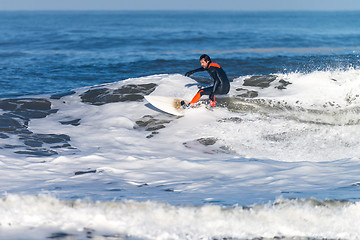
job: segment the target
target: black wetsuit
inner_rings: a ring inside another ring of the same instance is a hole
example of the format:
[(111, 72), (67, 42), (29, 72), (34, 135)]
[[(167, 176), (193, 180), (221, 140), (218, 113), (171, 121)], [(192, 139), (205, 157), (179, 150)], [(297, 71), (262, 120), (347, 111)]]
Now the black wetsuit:
[[(205, 88), (199, 90), (198, 94), (200, 94), (200, 98), (203, 95), (209, 95), (210, 100), (215, 101), (215, 94), (226, 94), (229, 92), (230, 88), (230, 83), (227, 76), (225, 72), (220, 66), (219, 64), (215, 63), (209, 63), (207, 69), (204, 69), (203, 67), (190, 71), (185, 74), (185, 76), (189, 76), (194, 73), (206, 70), (213, 79), (215, 81), (214, 82), (213, 86)], [(198, 99), (194, 99), (195, 103)], [(194, 103), (193, 100), (192, 103)]]

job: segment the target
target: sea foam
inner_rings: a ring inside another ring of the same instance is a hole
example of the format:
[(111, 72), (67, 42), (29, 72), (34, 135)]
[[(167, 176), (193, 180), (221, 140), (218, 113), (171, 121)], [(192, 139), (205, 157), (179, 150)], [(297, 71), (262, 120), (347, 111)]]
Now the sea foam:
[[(1, 226), (0, 238), (9, 239), (15, 235), (19, 239), (36, 239), (60, 236), (77, 239), (95, 238), (106, 239), (202, 239), (226, 238), (247, 239), (260, 237), (271, 238), (277, 237), (298, 238), (312, 238), (316, 239), (327, 238), (356, 239), (360, 237), (360, 232), (357, 224), (360, 212), (360, 207), (358, 203), (334, 201), (298, 200), (289, 200), (279, 199), (274, 202), (263, 205), (255, 205), (244, 208), (240, 206), (224, 207), (214, 205), (194, 206), (175, 206), (148, 201), (144, 202), (131, 201), (117, 202), (61, 201), (56, 198), (46, 195), (32, 196), (8, 195), (0, 200)], [(22, 235), (16, 233), (21, 231)]]
[[(49, 237), (93, 234), (98, 236), (135, 237), (146, 239), (191, 239), (276, 237), (359, 238), (359, 231), (355, 229), (358, 209), (359, 143), (356, 134), (360, 127), (355, 113), (358, 106), (358, 69), (349, 69), (344, 71), (280, 74), (265, 76), (244, 76), (233, 80), (230, 95), (217, 97), (218, 107), (213, 109), (202, 107), (187, 110), (183, 117), (175, 117), (156, 110), (142, 98), (148, 94), (168, 96), (190, 99), (198, 89), (194, 80), (178, 74), (150, 76), (79, 89), (63, 96), (41, 97), (52, 103), (46, 113), (36, 118), (39, 100), (34, 101), (36, 111), (30, 112), (20, 108), (21, 118), (12, 110), (3, 109), (11, 119), (24, 122), (19, 127), (5, 131), (0, 139), (2, 150), (0, 157), (0, 175), (3, 217), (1, 221), (2, 236), (20, 238), (23, 234)], [(325, 200), (334, 198), (342, 201), (329, 202)], [(21, 99), (12, 104), (23, 104)], [(206, 105), (206, 97), (201, 102)]]

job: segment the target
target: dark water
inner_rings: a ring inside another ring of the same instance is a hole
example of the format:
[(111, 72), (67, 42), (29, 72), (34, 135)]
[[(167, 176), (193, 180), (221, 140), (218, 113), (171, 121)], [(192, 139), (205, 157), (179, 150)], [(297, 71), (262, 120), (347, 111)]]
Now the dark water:
[[(225, 69), (230, 78), (234, 78), (245, 75), (263, 75), (282, 72), (304, 71), (309, 72), (319, 69), (326, 69), (356, 67), (359, 62), (360, 38), (360, 12), (147, 12), (107, 11), (91, 12), (35, 11), (33, 12), (0, 12), (0, 97), (4, 98), (18, 96), (64, 92), (78, 87), (118, 81), (124, 79), (163, 73), (184, 73), (189, 70), (199, 67), (198, 59), (201, 54), (207, 53)], [(201, 74), (197, 77), (208, 77)]]

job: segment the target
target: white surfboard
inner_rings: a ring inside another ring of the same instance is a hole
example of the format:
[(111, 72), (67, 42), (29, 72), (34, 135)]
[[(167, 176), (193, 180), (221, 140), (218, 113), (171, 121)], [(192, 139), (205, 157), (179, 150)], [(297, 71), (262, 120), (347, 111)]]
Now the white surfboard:
[(187, 104), (188, 102), (182, 99), (170, 97), (162, 96), (155, 96), (149, 95), (144, 98), (151, 104), (155, 107), (164, 112), (174, 115), (179, 116), (183, 116), (184, 114), (184, 110), (182, 106), (181, 105), (181, 101), (185, 101)]

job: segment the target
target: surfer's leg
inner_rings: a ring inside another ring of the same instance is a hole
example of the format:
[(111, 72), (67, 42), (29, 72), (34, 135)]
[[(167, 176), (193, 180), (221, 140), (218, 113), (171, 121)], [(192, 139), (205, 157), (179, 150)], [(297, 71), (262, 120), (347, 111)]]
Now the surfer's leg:
[(197, 93), (190, 102), (190, 105), (192, 105), (199, 101), (202, 95), (203, 90), (199, 90)]
[(212, 92), (213, 87), (209, 87), (207, 88), (206, 88), (199, 90), (192, 100), (191, 100), (190, 104), (194, 104), (200, 100), (201, 96), (206, 95), (210, 95)]
[(210, 103), (211, 107), (215, 107), (216, 105), (215, 99), (215, 95), (214, 94), (210, 94), (212, 95), (209, 95)]

